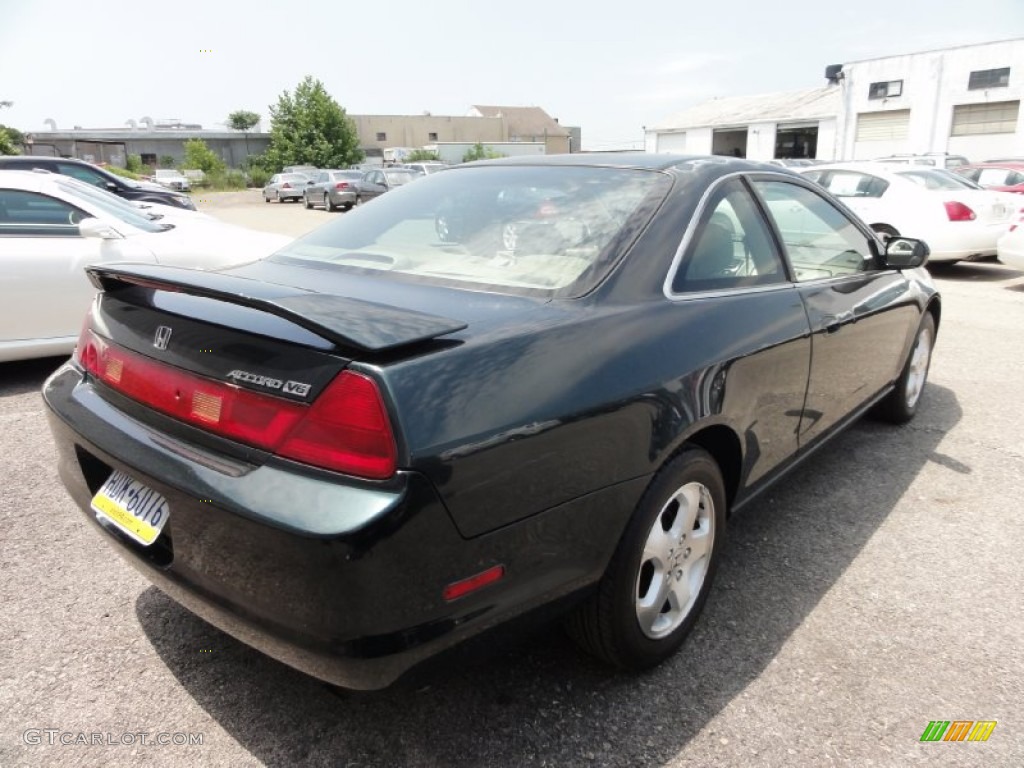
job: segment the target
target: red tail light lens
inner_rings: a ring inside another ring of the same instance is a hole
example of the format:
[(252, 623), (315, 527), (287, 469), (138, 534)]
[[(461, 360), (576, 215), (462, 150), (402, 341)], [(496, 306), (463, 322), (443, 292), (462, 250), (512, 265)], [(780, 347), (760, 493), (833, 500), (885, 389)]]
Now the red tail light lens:
[(390, 477), (396, 469), (396, 454), (393, 436), (383, 401), (376, 385), (370, 378), (344, 370), (328, 387), (309, 408), (303, 419), (292, 429), (277, 451), (279, 455), (313, 465), (334, 468), (355, 475), (376, 479)]
[(972, 221), (977, 218), (975, 212), (965, 204), (955, 201), (947, 201), (944, 203), (949, 221)]
[(212, 380), (165, 365), (111, 344), (87, 329), (83, 331), (75, 357), (93, 376), (124, 395), (175, 418), (208, 431), (303, 463), (371, 479), (384, 479), (394, 474), (397, 460), (395, 443), (383, 401), (374, 381), (351, 371), (342, 371), (311, 405), (249, 391), (232, 384)]
[(346, 189), (350, 186), (348, 182), (339, 182), (335, 184), (335, 189), (340, 190)]

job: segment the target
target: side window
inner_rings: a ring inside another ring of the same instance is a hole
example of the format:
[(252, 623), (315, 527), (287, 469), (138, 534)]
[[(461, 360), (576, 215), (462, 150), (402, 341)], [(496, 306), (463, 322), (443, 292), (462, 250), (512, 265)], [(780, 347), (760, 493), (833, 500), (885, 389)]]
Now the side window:
[(1008, 171), (1007, 175), (1006, 184), (1008, 186), (1016, 186), (1024, 184), (1024, 174), (1014, 171)]
[(325, 173), (319, 173), (316, 179), (316, 183), (321, 183), (329, 181), (329, 174)]
[(59, 173), (75, 178), (98, 187), (106, 189), (107, 180), (100, 174), (84, 166), (74, 164), (57, 162), (57, 169)]
[(976, 180), (981, 186), (1002, 186), (1007, 185), (1007, 178), (1008, 174), (1005, 169), (997, 168), (983, 168)]
[(740, 180), (734, 179), (723, 184), (709, 200), (693, 237), (673, 277), (672, 290), (676, 293), (726, 289), (785, 282), (786, 277), (783, 264), (769, 233), (768, 229), (752, 197)]
[(2, 189), (0, 193), (0, 236), (79, 236), (77, 224), (88, 216), (88, 214), (62, 201), (45, 195), (19, 190)]
[(869, 174), (846, 171), (832, 171), (825, 186), (828, 191), (837, 197), (867, 197), (874, 198), (881, 197), (888, 188), (889, 183), (883, 179)]
[(753, 186), (763, 198), (780, 234), (798, 281), (802, 281), (851, 275), (873, 269), (875, 265), (873, 253), (868, 239), (846, 215), (824, 198), (807, 188), (783, 181), (756, 181)]
[(962, 170), (958, 170), (957, 173), (971, 180), (971, 181), (978, 182), (982, 169), (972, 168), (973, 169)]

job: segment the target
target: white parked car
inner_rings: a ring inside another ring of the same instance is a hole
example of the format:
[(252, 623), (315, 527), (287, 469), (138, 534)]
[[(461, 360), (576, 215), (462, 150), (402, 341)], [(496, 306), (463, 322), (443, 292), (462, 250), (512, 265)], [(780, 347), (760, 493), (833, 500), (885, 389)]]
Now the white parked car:
[(999, 261), (1015, 269), (1024, 270), (1024, 220), (1010, 226), (1010, 229), (1000, 239), (997, 244), (997, 253)]
[(83, 194), (81, 184), (61, 175), (26, 171), (1, 171), (0, 176), (0, 322), (0, 361), (67, 354), (73, 350), (85, 312), (95, 290), (83, 271), (90, 264), (128, 261), (213, 269), (263, 258), (288, 243), (292, 238), (225, 224), (204, 215), (152, 218), (153, 214), (120, 199), (110, 200), (101, 194)]
[(180, 172), (174, 169), (158, 169), (154, 171), (152, 179), (161, 185), (169, 188), (181, 191), (188, 191), (190, 188), (189, 180)]
[(882, 236), (904, 235), (925, 240), (931, 249), (930, 262), (952, 262), (996, 256), (996, 244), (1015, 218), (1021, 201), (1015, 195), (985, 190), (945, 170), (911, 165), (886, 165), (872, 162), (831, 164), (792, 169), (816, 181), (841, 200)]

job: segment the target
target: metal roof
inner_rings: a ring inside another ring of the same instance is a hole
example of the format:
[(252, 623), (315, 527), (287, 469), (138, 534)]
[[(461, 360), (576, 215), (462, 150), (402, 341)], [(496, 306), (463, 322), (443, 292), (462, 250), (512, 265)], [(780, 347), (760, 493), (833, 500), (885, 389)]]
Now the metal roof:
[(782, 92), (750, 96), (715, 99), (687, 109), (646, 130), (651, 131), (669, 131), (708, 127), (742, 126), (753, 123), (810, 120), (837, 116), (840, 105), (840, 90), (833, 85), (796, 91)]

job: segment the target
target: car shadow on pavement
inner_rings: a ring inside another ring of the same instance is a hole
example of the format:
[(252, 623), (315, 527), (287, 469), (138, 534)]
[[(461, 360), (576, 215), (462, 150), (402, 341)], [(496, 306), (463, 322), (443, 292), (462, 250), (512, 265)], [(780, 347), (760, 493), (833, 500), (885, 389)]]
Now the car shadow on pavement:
[(928, 269), (933, 278), (939, 281), (974, 282), (994, 282), (1013, 279), (1024, 276), (1024, 272), (995, 261), (985, 262), (959, 262), (952, 264), (929, 264)]
[(0, 363), (0, 396), (24, 394), (33, 391), (39, 392), (47, 377), (68, 359), (67, 355), (60, 357), (46, 358)]
[(384, 691), (367, 693), (339, 691), (259, 654), (200, 620), (151, 587), (136, 599), (136, 616), (156, 651), (190, 696), (256, 759), (268, 765), (434, 766), (607, 765), (657, 765), (667, 763), (725, 707), (759, 677), (892, 512), (928, 461), (950, 462), (936, 450), (944, 435), (961, 420), (961, 410), (954, 391), (930, 384), (915, 422), (901, 429), (867, 419), (859, 422), (731, 520), (723, 559), (711, 597), (697, 627), (678, 654), (657, 669), (638, 675), (617, 673), (581, 654), (557, 628), (550, 628), (518, 646), (480, 662), (463, 662), (458, 653), (425, 675), (417, 674)]

